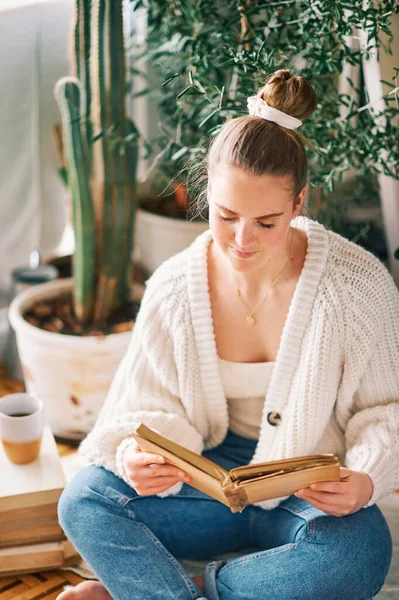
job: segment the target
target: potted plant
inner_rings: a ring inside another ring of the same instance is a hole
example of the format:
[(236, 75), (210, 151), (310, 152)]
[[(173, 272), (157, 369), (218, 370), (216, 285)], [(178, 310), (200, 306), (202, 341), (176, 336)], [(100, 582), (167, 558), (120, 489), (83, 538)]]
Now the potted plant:
[(188, 246), (197, 236), (208, 228), (208, 220), (203, 217), (199, 219), (190, 217), (190, 208), (192, 202), (184, 182), (170, 183), (161, 171), (157, 171), (156, 177), (147, 180), (147, 185), (142, 187), (139, 197), (139, 207), (137, 211), (136, 241), (139, 254), (139, 259), (144, 269), (151, 273), (167, 258), (181, 251)]
[(11, 323), (16, 332), (19, 353), (27, 389), (43, 398), (48, 422), (56, 435), (69, 439), (81, 440), (92, 427), (117, 368), (126, 350), (142, 290), (136, 295), (132, 293), (132, 254), (136, 204), (136, 175), (138, 155), (138, 133), (135, 125), (127, 116), (125, 108), (126, 83), (122, 9), (122, 0), (105, 3), (101, 0), (76, 0), (72, 35), (73, 77), (64, 77), (56, 83), (55, 94), (61, 113), (64, 151), (68, 184), (72, 201), (76, 251), (73, 257), (73, 279), (64, 279), (27, 289), (12, 302), (9, 313)]
[[(310, 191), (308, 198), (308, 213), (328, 225), (333, 222), (339, 233), (346, 235), (349, 230), (357, 238), (364, 226), (359, 222), (357, 232), (345, 220), (344, 208), (330, 197), (349, 174), (366, 178), (383, 173), (399, 180), (399, 164), (397, 154), (397, 129), (394, 125), (398, 112), (399, 89), (395, 70), (383, 80), (385, 107), (382, 118), (377, 119), (374, 104), (370, 103), (363, 78), (346, 77), (349, 65), (356, 74), (362, 74), (362, 66), (376, 47), (382, 52), (392, 42), (392, 21), (396, 6), (394, 0), (382, 0), (374, 5), (334, 5), (324, 0), (311, 7), (305, 2), (253, 2), (249, 0), (238, 3), (226, 0), (215, 3), (209, 0), (194, 4), (186, 0), (165, 3), (161, 0), (146, 0), (148, 28), (146, 54), (162, 83), (159, 89), (151, 92), (152, 102), (159, 108), (159, 133), (152, 145), (155, 166), (172, 180), (178, 174), (183, 182), (192, 170), (201, 187), (188, 188), (192, 195), (203, 192), (203, 181), (198, 180), (193, 164), (201, 167), (210, 142), (227, 119), (247, 114), (246, 99), (264, 84), (267, 77), (275, 70), (289, 66), (294, 73), (299, 72), (312, 84), (319, 98), (318, 107), (311, 117), (305, 121), (299, 132), (314, 143), (308, 150)], [(365, 31), (365, 41), (360, 47), (353, 43), (359, 31)], [(132, 0), (134, 10), (140, 9), (145, 3), (141, 0)]]

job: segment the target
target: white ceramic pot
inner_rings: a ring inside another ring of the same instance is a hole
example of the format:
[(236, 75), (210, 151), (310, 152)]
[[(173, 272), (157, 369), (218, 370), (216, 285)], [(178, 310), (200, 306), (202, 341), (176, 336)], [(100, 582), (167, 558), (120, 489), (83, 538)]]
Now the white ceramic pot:
[[(117, 368), (128, 346), (131, 335), (131, 331), (104, 336), (82, 337), (67, 335), (45, 331), (30, 324), (22, 317), (23, 313), (37, 301), (53, 297), (72, 288), (72, 279), (62, 279), (32, 287), (17, 296), (12, 302), (9, 308), (10, 322), (16, 333), (18, 351), (21, 361), (27, 392), (37, 394), (45, 403), (45, 417), (54, 434), (70, 440), (81, 440), (91, 429), (101, 408)], [(133, 295), (140, 301), (142, 293), (141, 288), (139, 293)]]
[(158, 266), (168, 258), (173, 255), (178, 253), (188, 247), (198, 235), (210, 227), (207, 221), (185, 221), (156, 214), (139, 208), (136, 215), (136, 224), (135, 235), (136, 242), (139, 252), (138, 259), (146, 270), (153, 273)]

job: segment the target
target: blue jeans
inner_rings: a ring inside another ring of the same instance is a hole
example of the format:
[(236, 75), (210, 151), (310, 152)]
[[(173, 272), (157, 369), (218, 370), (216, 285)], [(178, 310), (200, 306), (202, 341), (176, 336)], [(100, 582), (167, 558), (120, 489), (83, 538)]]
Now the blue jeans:
[[(333, 517), (315, 508), (303, 499), (291, 496), (274, 509), (267, 510), (251, 505), (241, 513), (232, 513), (229, 508), (186, 484), (178, 495), (161, 498), (155, 496), (140, 496), (121, 479), (102, 467), (89, 466), (77, 474), (66, 487), (59, 502), (59, 520), (67, 535), (115, 600), (193, 600), (203, 598), (210, 600), (371, 600), (383, 586), (392, 558), (392, 539), (387, 523), (376, 504), (344, 517)], [(257, 443), (229, 432), (221, 445), (202, 454), (227, 469), (250, 462)], [(179, 563), (181, 559), (210, 560), (205, 570), (205, 596)], [(246, 555), (226, 560), (215, 560), (216, 555), (247, 550)]]

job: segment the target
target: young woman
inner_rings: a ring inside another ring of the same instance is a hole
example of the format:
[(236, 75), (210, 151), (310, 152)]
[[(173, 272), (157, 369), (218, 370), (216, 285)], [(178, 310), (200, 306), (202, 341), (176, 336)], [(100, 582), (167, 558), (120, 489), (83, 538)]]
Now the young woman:
[[(105, 599), (124, 600), (370, 600), (382, 587), (391, 562), (392, 544), (389, 528), (375, 502), (399, 487), (398, 437), (399, 405), (399, 293), (385, 267), (368, 252), (300, 214), (306, 193), (307, 167), (305, 148), (297, 129), (316, 106), (315, 92), (303, 78), (284, 70), (275, 72), (256, 96), (248, 99), (249, 115), (228, 121), (212, 144), (207, 158), (209, 227), (189, 248), (160, 265), (148, 282), (130, 344), (96, 424), (79, 449), (91, 463), (68, 484), (59, 504), (60, 524), (101, 582), (86, 582), (60, 595), (61, 600)], [(322, 482), (288, 497), (264, 501), (233, 514), (230, 509), (188, 485), (188, 477), (155, 454), (143, 452), (129, 434), (141, 422), (228, 469), (239, 465), (324, 452), (335, 453), (341, 460), (341, 482)], [(178, 559), (209, 559), (204, 578), (190, 578), (179, 564)], [(243, 556), (226, 560), (211, 560), (231, 551), (243, 551)]]

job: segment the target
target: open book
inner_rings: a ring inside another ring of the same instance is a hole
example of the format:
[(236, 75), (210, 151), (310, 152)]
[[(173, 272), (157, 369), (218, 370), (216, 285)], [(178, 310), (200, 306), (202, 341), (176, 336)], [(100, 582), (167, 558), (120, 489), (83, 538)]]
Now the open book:
[(338, 458), (332, 454), (322, 454), (305, 456), (262, 463), (252, 464), (234, 468), (228, 471), (210, 460), (166, 438), (141, 423), (132, 434), (143, 451), (152, 452), (164, 456), (169, 463), (181, 469), (191, 477), (190, 485), (230, 507), (232, 512), (241, 512), (247, 505), (268, 499), (286, 496), (320, 481), (340, 481), (340, 464)]

